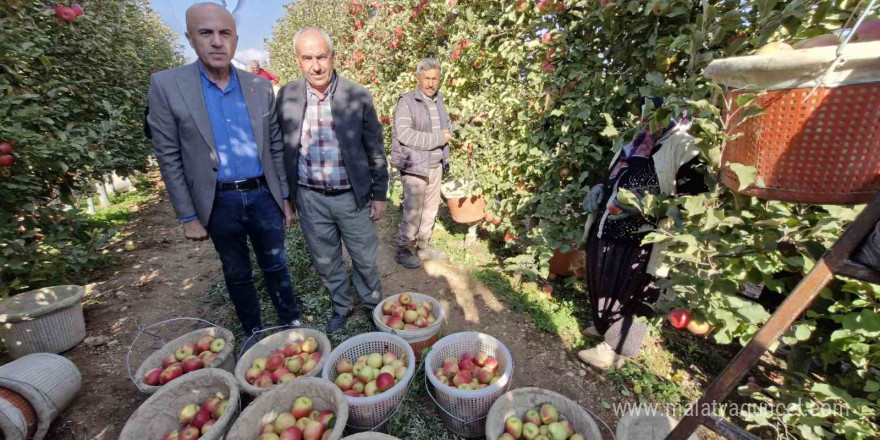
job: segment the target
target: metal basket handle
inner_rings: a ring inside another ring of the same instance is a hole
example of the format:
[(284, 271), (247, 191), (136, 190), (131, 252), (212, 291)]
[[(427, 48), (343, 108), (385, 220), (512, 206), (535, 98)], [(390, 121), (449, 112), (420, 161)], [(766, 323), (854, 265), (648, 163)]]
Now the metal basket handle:
[(611, 430), (611, 429), (607, 423), (595, 413), (589, 409), (581, 405), (580, 405), (582, 409), (583, 409), (591, 416), (595, 419), (599, 421), (609, 432), (612, 440), (616, 440), (615, 433), (615, 431)]
[(265, 333), (270, 331), (286, 329), (293, 328), (312, 328), (304, 325), (298, 325), (286, 324), (267, 328), (261, 330), (255, 331), (243, 342), (240, 350), (236, 358), (236, 359), (240, 359), (244, 353), (249, 341), (256, 335)]
[[(428, 372), (426, 372), (424, 378), (425, 384), (425, 388), (428, 394), (431, 398), (434, 403), (445, 413), (449, 416), (458, 421), (468, 425), (483, 420), (487, 418), (488, 414), (479, 418), (470, 421), (461, 419), (454, 415), (448, 412), (436, 399), (430, 389), (427, 378)], [(504, 394), (508, 392), (512, 383), (512, 376), (510, 381), (508, 381), (507, 386), (502, 394)]]
[(192, 317), (175, 317), (146, 326), (143, 324), (138, 325), (138, 333), (128, 349), (126, 355), (126, 367), (130, 380), (133, 382), (140, 392), (145, 392), (138, 384), (134, 377), (131, 369), (130, 360), (131, 353), (134, 347), (141, 335), (146, 334), (160, 341), (163, 346), (167, 343), (163, 338), (147, 331), (148, 330), (154, 327), (172, 322), (187, 320), (204, 323), (212, 327), (216, 327), (228, 331), (228, 329), (203, 319)]

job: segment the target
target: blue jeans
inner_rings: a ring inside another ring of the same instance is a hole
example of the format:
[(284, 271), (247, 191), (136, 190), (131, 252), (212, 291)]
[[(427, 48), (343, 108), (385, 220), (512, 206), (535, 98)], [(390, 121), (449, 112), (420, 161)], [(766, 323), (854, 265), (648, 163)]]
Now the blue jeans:
[(286, 324), (300, 317), (287, 264), (284, 243), (283, 213), (266, 187), (262, 184), (259, 189), (244, 191), (230, 190), (217, 192), (207, 230), (220, 257), (227, 288), (240, 322), (247, 335), (262, 328), (259, 298), (253, 281), (250, 254), (247, 241), (249, 237), (258, 263), (263, 272), (266, 286), (281, 323)]

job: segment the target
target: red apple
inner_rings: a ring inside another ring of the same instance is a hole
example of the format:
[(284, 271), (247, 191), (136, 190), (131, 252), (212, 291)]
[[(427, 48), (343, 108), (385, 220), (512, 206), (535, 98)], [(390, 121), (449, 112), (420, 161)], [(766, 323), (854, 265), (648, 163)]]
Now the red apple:
[(292, 426), (294, 427), (290, 427), (283, 431), (279, 437), (279, 440), (302, 440), (302, 432), (298, 427)]
[(207, 433), (210, 429), (216, 422), (216, 420), (214, 419), (210, 419), (201, 427), (200, 431), (202, 435), (203, 436), (207, 434)]
[(314, 337), (309, 337), (301, 344), (301, 348), (303, 352), (308, 353), (312, 353), (316, 351), (318, 347), (318, 343)]
[(668, 318), (673, 327), (680, 329), (686, 328), (691, 319), (691, 314), (688, 310), (676, 308), (669, 311)]
[(199, 429), (193, 426), (188, 426), (180, 433), (179, 440), (196, 440), (200, 437), (201, 433)]
[(705, 335), (710, 330), (711, 326), (709, 323), (705, 322), (698, 321), (694, 319), (691, 319), (686, 326), (689, 331), (694, 334), (700, 336)]
[(553, 286), (549, 284), (545, 284), (542, 288), (542, 292), (546, 295), (551, 295), (553, 291)]
[(524, 0), (519, 0), (515, 5), (515, 9), (519, 12), (524, 12), (528, 10), (528, 3)]
[(164, 440), (178, 440), (179, 438), (179, 431), (177, 430), (173, 430), (167, 434), (161, 439)]
[(556, 69), (555, 68), (549, 60), (545, 60), (541, 65), (543, 70), (548, 73), (554, 73)]
[(162, 360), (162, 369), (166, 368), (171, 365), (178, 362), (174, 354), (171, 354)]
[(183, 370), (182, 366), (175, 365), (171, 365), (162, 372), (159, 379), (161, 386), (179, 377), (183, 374)]
[(146, 384), (152, 386), (156, 386), (160, 384), (160, 376), (163, 371), (160, 367), (147, 372), (144, 380)]
[(81, 6), (81, 5), (75, 3), (75, 4), (72, 5), (71, 8), (75, 13), (76, 17), (81, 16), (85, 13), (84, 12)]
[(211, 413), (215, 410), (222, 400), (220, 397), (215, 396), (205, 400), (201, 405), (201, 410), (206, 410)]
[(5, 142), (0, 142), (0, 155), (8, 155), (12, 154), (13, 149), (11, 144), (9, 142), (3, 141)]
[(196, 415), (196, 414), (200, 412), (200, 406), (197, 404), (187, 404), (180, 410), (178, 419), (180, 423), (185, 425), (190, 424)]
[(480, 352), (473, 358), (473, 362), (476, 366), (483, 367), (485, 366), (485, 362), (489, 358), (488, 354), (484, 352)]
[(204, 364), (202, 360), (195, 356), (191, 356), (183, 361), (183, 369), (185, 373), (187, 373), (203, 368)]
[(382, 373), (377, 377), (376, 381), (376, 385), (379, 391), (382, 392), (386, 391), (391, 388), (395, 385), (395, 380), (393, 374), (387, 373)]
[(177, 361), (182, 361), (188, 357), (195, 354), (195, 344), (184, 344), (177, 349), (174, 354)]
[(473, 372), (475, 368), (473, 361), (470, 359), (462, 359), (459, 363), (458, 367), (460, 371), (467, 371), (471, 373), (473, 373)]
[[(391, 315), (392, 312), (394, 308), (394, 305), (392, 301), (387, 301), (383, 302), (381, 310), (383, 314), (387, 315)], [(3, 154), (7, 154), (9, 153), (5, 153)]]
[(325, 410), (320, 412), (316, 420), (323, 425), (325, 429), (332, 429), (335, 424), (335, 413), (329, 410)]
[(272, 355), (267, 359), (266, 366), (266, 370), (271, 371), (275, 371), (281, 367), (284, 363), (284, 358), (283, 354), (277, 353)]
[(56, 10), (56, 17), (63, 21), (74, 21), (77, 15), (75, 11), (71, 8), (66, 6), (59, 6)]
[(344, 391), (343, 394), (350, 397), (359, 397), (359, 393), (356, 391), (352, 389), (350, 390)]
[(406, 306), (406, 305), (411, 303), (412, 301), (412, 296), (408, 293), (403, 293), (399, 296), (399, 300), (402, 305)]
[(496, 358), (492, 357), (488, 357), (485, 362), (483, 368), (487, 369), (493, 372), (495, 372), (498, 368), (498, 362)]
[(324, 430), (324, 426), (319, 422), (314, 420), (310, 420), (303, 431), (303, 440), (320, 440), (323, 434)]
[(200, 354), (207, 351), (210, 351), (211, 344), (215, 338), (209, 335), (207, 335), (198, 339), (198, 340), (195, 346), (195, 352)]
[(260, 388), (268, 388), (273, 387), (274, 383), (270, 375), (262, 375), (254, 382), (253, 386)]
[(394, 316), (392, 316), (389, 320), (387, 325), (393, 329), (398, 330), (403, 330), (404, 328), (404, 323), (402, 319), (398, 317)]
[(217, 405), (212, 414), (213, 418), (216, 419), (220, 419), (224, 414), (229, 403), (229, 401), (227, 400), (221, 400), (221, 402)]
[(294, 401), (291, 412), (297, 419), (303, 418), (308, 416), (311, 412), (313, 408), (313, 403), (311, 399), (305, 396), (301, 396)]
[(460, 371), (456, 373), (452, 381), (453, 385), (458, 386), (462, 384), (470, 383), (474, 379), (469, 371)]
[(255, 367), (251, 367), (253, 368), (248, 369), (245, 375), (245, 378), (248, 383), (253, 384), (254, 384), (257, 379), (261, 376), (262, 371)]
[(277, 384), (282, 376), (283, 376), (290, 373), (288, 369), (287, 368), (283, 366), (279, 368), (272, 372), (271, 377), (273, 382)]
[(554, 38), (553, 36), (554, 35), (549, 32), (546, 33), (541, 36), (541, 42), (544, 44), (551, 44)]
[(190, 425), (200, 429), (207, 421), (211, 419), (211, 412), (205, 409), (202, 409), (195, 415), (190, 423)]

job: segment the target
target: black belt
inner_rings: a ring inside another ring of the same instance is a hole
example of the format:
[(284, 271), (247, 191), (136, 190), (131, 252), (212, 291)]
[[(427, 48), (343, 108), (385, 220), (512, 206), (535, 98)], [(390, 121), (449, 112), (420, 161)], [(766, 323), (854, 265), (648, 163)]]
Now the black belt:
[(311, 187), (304, 185), (298, 185), (302, 188), (328, 196), (336, 196), (348, 193), (353, 190), (351, 188), (339, 189), (333, 189), (317, 188)]
[(218, 182), (217, 186), (219, 190), (238, 190), (236, 191), (254, 190), (259, 188), (261, 184), (267, 184), (263, 175), (259, 177), (253, 178), (232, 182)]

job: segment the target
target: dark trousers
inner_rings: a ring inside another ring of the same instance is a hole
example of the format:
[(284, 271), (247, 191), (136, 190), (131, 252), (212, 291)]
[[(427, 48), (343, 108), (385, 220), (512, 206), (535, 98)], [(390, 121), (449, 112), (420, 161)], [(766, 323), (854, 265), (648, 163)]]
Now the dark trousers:
[(258, 294), (253, 281), (248, 239), (249, 237), (258, 263), (263, 272), (266, 287), (282, 324), (286, 324), (299, 317), (284, 247), (283, 213), (266, 187), (262, 185), (257, 189), (245, 191), (230, 190), (217, 192), (207, 230), (220, 257), (227, 288), (240, 322), (247, 335), (262, 328), (261, 312)]

